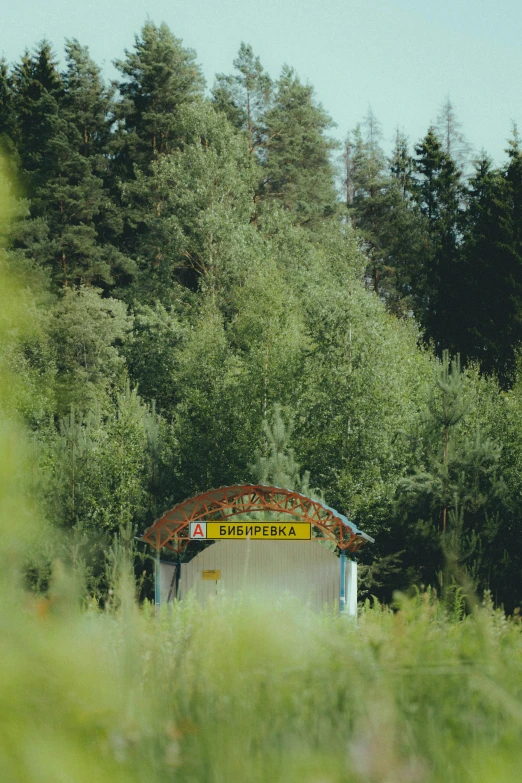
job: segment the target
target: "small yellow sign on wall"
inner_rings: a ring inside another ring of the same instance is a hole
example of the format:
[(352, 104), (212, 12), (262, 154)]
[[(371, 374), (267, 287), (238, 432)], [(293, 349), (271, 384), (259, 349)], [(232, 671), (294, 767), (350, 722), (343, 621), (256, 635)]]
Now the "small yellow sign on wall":
[(219, 570), (203, 570), (202, 573), (202, 579), (204, 580), (208, 580), (215, 581), (220, 579), (221, 575), (221, 571)]

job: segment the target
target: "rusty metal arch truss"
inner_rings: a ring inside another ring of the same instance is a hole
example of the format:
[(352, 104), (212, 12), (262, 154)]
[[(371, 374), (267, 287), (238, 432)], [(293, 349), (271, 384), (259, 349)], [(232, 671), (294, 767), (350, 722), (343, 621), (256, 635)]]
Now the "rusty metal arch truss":
[(157, 550), (166, 547), (178, 552), (182, 551), (189, 542), (189, 523), (199, 521), (213, 521), (228, 520), (239, 515), (257, 513), (290, 515), (297, 521), (310, 523), (315, 529), (317, 537), (333, 540), (341, 551), (355, 552), (367, 541), (374, 542), (372, 538), (361, 531), (343, 515), (322, 503), (297, 492), (271, 486), (248, 484), (236, 485), (210, 490), (180, 503), (165, 513), (146, 530), (141, 538)]

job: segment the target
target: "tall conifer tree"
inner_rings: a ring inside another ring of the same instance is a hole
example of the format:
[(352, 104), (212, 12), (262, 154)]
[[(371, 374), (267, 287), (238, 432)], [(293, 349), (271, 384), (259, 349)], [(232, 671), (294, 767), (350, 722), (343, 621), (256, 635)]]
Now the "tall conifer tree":
[(237, 56), (233, 63), (237, 73), (230, 76), (218, 73), (213, 90), (213, 99), (216, 109), (224, 112), (235, 127), (244, 131), (247, 135), (250, 152), (257, 151), (262, 158), (262, 148), (266, 139), (264, 124), (264, 117), (271, 103), (272, 91), (272, 81), (261, 65), (260, 58), (255, 56), (250, 45), (242, 43)]
[(505, 387), (513, 381), (522, 338), (522, 152), (516, 130), (509, 144), (507, 165), (502, 170), (494, 169), (489, 158), (485, 155), (477, 162), (475, 174), (470, 181), (469, 207), (464, 246), (465, 272), (463, 304), (465, 321), (461, 340), (464, 357), (478, 360), (483, 371), (496, 374)]
[(30, 199), (30, 221), (17, 227), (17, 244), (29, 256), (48, 268), (56, 283), (66, 285), (83, 282), (114, 283), (113, 271), (119, 267), (129, 270), (127, 261), (110, 242), (99, 240), (97, 224), (107, 223), (111, 210), (103, 179), (109, 124), (110, 96), (105, 92), (98, 70), (89, 58), (87, 50), (74, 41), (67, 44), (67, 70), (63, 76), (58, 73), (48, 45), (44, 43), (33, 58), (26, 55), (15, 73), (15, 103), (17, 114), (21, 166)]
[(437, 120), (437, 135), (440, 140), (445, 153), (455, 161), (460, 171), (464, 172), (467, 168), (470, 151), (470, 146), (461, 131), (462, 124), (458, 121), (453, 104), (448, 96), (442, 107)]
[(2, 58), (0, 61), (0, 145), (11, 147), (11, 142), (14, 132), (14, 117), (12, 95), (12, 85), (8, 67), (6, 61)]
[(352, 223), (363, 240), (369, 260), (366, 272), (366, 279), (371, 288), (385, 300), (388, 308), (397, 313), (402, 313), (409, 308), (412, 285), (415, 279), (414, 268), (421, 250), (424, 222), (418, 208), (412, 199), (413, 167), (405, 139), (398, 138), (397, 147), (391, 162), (387, 161), (380, 144), (380, 128), (374, 114), (370, 109), (362, 127), (358, 125), (348, 139), (350, 150), (350, 169), (347, 180), (347, 187), (350, 197), (348, 208)]
[(464, 190), (460, 172), (453, 159), (444, 150), (435, 130), (432, 126), (425, 137), (415, 148), (416, 155), (415, 162), (417, 177), (416, 196), (421, 212), (428, 220), (429, 239), (420, 262), (417, 288), (413, 296), (415, 312), (425, 329), (426, 337), (434, 342), (437, 352), (441, 354), (445, 347), (457, 353), (460, 323), (459, 312), (459, 285), (461, 281), (461, 260), (460, 243), (463, 224), (463, 208)]
[(117, 85), (122, 98), (117, 114), (120, 124), (116, 140), (116, 159), (118, 175), (123, 179), (133, 179), (135, 165), (145, 172), (158, 156), (172, 152), (179, 143), (179, 125), (178, 112), (182, 105), (193, 101), (203, 93), (204, 81), (193, 50), (182, 47), (182, 42), (172, 34), (165, 23), (157, 27), (149, 20), (135, 39), (134, 51), (126, 51), (126, 58), (115, 63), (123, 78)]
[(16, 119), (15, 139), (20, 158), (20, 169), (30, 195), (47, 177), (48, 161), (47, 154), (49, 142), (56, 133), (56, 127), (60, 120), (60, 108), (63, 97), (63, 83), (50, 44), (46, 41), (42, 41), (33, 57), (27, 51), (23, 57), (21, 63), (15, 66), (13, 76), (13, 100)]
[(286, 208), (295, 214), (297, 222), (306, 224), (332, 214), (335, 209), (336, 197), (333, 179), (333, 168), (330, 158), (330, 152), (336, 145), (326, 134), (333, 123), (322, 107), (314, 101), (312, 86), (302, 84), (292, 68), (285, 66), (278, 82), (273, 107), (264, 115), (267, 135), (264, 186), (262, 191), (264, 196), (279, 199)]

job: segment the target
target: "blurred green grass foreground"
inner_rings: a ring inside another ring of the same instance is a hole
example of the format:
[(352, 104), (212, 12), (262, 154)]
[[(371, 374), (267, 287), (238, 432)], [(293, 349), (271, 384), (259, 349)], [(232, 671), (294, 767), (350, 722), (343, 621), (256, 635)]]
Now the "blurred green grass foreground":
[[(395, 609), (366, 604), (355, 624), (335, 615), (315, 615), (286, 601), (271, 607), (245, 599), (224, 600), (202, 607), (188, 600), (156, 615), (149, 604), (137, 606), (131, 574), (122, 562), (115, 602), (102, 612), (97, 606), (80, 606), (74, 577), (55, 564), (48, 598), (38, 598), (24, 590), (21, 577), (27, 551), (45, 547), (46, 531), (33, 498), (26, 435), (10, 403), (17, 380), (7, 369), (0, 352), (0, 682), (0, 782), (5, 783), (88, 783), (183, 781), (222, 783), (274, 782), (333, 783), (342, 781), (396, 783), (520, 781), (522, 765), (522, 625), (486, 603), (466, 616), (461, 610), (458, 593), (453, 611), (428, 593), (409, 599), (398, 597)], [(11, 280), (0, 257), (0, 346), (14, 333), (32, 328), (23, 289)], [(5, 221), (8, 196), (1, 192)]]

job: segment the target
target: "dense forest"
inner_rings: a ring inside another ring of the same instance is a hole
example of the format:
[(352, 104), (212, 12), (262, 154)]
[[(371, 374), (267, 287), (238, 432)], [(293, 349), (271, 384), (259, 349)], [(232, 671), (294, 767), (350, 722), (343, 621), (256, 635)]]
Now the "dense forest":
[[(503, 164), (497, 167), (485, 152), (472, 161), (450, 101), (442, 109), (438, 122), (414, 145), (399, 132), (391, 157), (384, 154), (379, 123), (371, 111), (349, 134), (342, 149), (330, 135), (333, 124), (310, 87), (288, 66), (273, 80), (249, 45), (241, 44), (231, 75), (219, 74), (208, 90), (194, 54), (164, 26), (148, 22), (116, 65), (120, 79), (108, 85), (84, 45), (68, 40), (64, 70), (46, 41), (11, 66), (0, 61), (0, 131), (4, 171), (16, 200), (8, 225), (7, 265), (24, 288), (24, 329), (12, 329), (2, 348), (1, 364), (21, 380), (11, 389), (11, 403), (31, 431), (35, 502), (61, 535), (54, 536), (60, 557), (83, 572), (91, 595), (103, 602), (119, 547), (133, 553), (141, 595), (151, 595), (150, 556), (135, 538), (167, 507), (206, 488), (255, 480), (316, 493), (377, 540), (361, 553), (364, 592), (388, 601), (394, 590), (429, 584), (440, 592), (489, 590), (510, 611), (522, 601), (522, 383), (519, 368), (522, 333), (522, 146), (514, 127)], [(28, 580), (45, 591), (53, 553), (35, 545), (26, 552)]]

